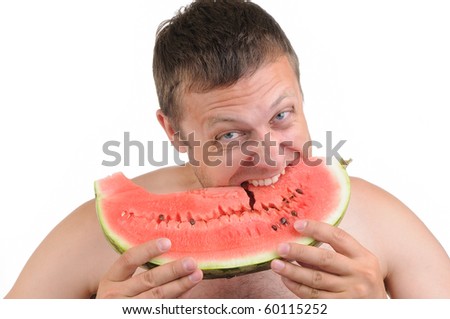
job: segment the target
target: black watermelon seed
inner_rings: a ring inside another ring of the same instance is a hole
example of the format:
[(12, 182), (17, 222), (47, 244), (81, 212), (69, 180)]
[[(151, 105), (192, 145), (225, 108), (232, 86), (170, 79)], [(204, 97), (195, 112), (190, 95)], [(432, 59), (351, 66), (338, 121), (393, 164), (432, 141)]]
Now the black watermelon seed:
[(271, 203), (270, 202), (269, 207), (274, 209), (278, 211), (279, 211), (279, 209), (275, 204)]
[(283, 216), (280, 220), (281, 224), (284, 225), (288, 224), (288, 222), (286, 218), (284, 217)]
[(195, 223), (196, 223), (194, 219), (191, 218), (189, 221), (191, 225), (195, 225)]
[(297, 216), (297, 212), (295, 211), (291, 211), (291, 215), (296, 217)]
[(302, 190), (299, 188), (298, 189), (297, 187), (296, 192), (300, 194), (304, 194)]
[(273, 225), (271, 226), (274, 231), (278, 231), (276, 230), (278, 229), (276, 225)]
[(159, 221), (164, 221), (164, 216), (165, 215), (161, 214), (159, 216)]

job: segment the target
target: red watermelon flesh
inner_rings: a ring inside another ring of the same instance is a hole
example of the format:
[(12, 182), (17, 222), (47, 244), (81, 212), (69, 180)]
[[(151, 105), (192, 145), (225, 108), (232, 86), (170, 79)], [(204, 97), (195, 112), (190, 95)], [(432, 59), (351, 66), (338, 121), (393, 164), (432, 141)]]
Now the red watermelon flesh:
[(171, 239), (172, 247), (170, 251), (150, 261), (146, 265), (150, 267), (188, 256), (194, 257), (199, 266), (203, 270), (205, 278), (227, 277), (267, 269), (271, 260), (277, 258), (276, 249), (280, 242), (295, 242), (308, 245), (315, 244), (313, 239), (301, 236), (293, 227), (294, 221), (302, 219), (316, 219), (336, 226), (343, 216), (348, 204), (350, 193), (350, 182), (345, 170), (336, 160), (328, 166), (323, 158), (321, 165), (311, 166), (302, 163), (286, 168), (286, 173), (280, 177), (278, 182), (269, 186), (221, 187), (200, 189), (168, 194), (154, 194), (135, 184), (120, 172), (95, 182), (97, 213), (103, 230), (107, 238), (119, 252), (124, 252), (131, 247), (149, 240), (164, 237)]

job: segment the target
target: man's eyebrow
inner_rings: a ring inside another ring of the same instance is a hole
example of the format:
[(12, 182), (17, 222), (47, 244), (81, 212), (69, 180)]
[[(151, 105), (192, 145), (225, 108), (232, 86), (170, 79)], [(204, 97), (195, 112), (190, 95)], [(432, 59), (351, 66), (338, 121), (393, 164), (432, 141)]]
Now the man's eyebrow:
[(209, 119), (208, 122), (208, 127), (211, 127), (220, 122), (238, 122), (238, 119), (237, 119), (230, 117), (216, 116), (214, 117)]
[(270, 109), (274, 108), (275, 107), (281, 103), (284, 99), (292, 96), (292, 95), (285, 93), (281, 95), (271, 104)]

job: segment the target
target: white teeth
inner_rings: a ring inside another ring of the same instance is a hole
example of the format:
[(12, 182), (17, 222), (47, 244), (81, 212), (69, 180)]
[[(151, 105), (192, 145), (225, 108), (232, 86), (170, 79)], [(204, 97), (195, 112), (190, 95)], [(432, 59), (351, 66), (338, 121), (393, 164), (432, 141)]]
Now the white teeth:
[(284, 175), (285, 173), (285, 169), (283, 169), (281, 173), (281, 175)]
[(274, 184), (279, 180), (280, 176), (284, 174), (285, 173), (284, 168), (283, 171), (281, 173), (274, 176), (270, 178), (258, 180), (249, 180), (248, 182), (252, 184), (254, 186), (269, 186)]
[(277, 175), (273, 177), (272, 178), (272, 183), (275, 184), (278, 180), (280, 176), (280, 174)]

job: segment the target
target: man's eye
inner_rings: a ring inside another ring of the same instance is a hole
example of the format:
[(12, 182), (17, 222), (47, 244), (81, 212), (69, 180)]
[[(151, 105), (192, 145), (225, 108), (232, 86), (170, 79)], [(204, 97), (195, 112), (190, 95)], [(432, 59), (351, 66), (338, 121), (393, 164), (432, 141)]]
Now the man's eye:
[(222, 141), (229, 141), (234, 139), (240, 136), (238, 132), (229, 132), (218, 136), (217, 139), (217, 140)]
[(279, 121), (283, 120), (288, 116), (289, 112), (285, 111), (278, 113), (274, 118), (275, 121)]

